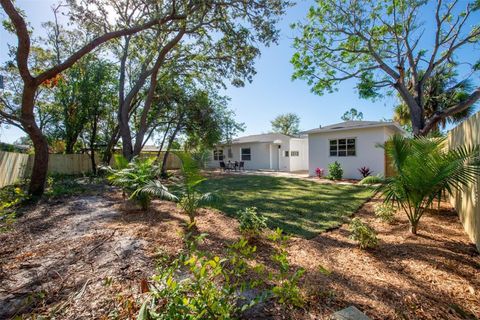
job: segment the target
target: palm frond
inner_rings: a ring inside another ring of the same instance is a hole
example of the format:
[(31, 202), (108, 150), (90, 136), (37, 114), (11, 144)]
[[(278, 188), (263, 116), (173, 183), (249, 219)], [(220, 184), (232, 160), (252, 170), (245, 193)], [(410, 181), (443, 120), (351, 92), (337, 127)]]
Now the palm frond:
[(374, 175), (372, 176), (368, 176), (362, 179), (359, 183), (361, 185), (366, 185), (381, 184), (385, 182), (385, 178), (383, 176), (379, 175)]
[(178, 201), (178, 198), (173, 194), (168, 191), (167, 187), (162, 184), (159, 180), (152, 180), (154, 181), (149, 181), (146, 185), (136, 190), (135, 192), (147, 194), (156, 197), (156, 198), (171, 201)]

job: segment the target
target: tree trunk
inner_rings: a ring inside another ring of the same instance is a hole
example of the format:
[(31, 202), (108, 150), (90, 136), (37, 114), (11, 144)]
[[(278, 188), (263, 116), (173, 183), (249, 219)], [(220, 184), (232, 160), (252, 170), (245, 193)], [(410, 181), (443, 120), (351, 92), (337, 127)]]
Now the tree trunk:
[(48, 144), (47, 140), (37, 125), (33, 113), (34, 98), (37, 87), (33, 86), (29, 86), (25, 85), (23, 90), (22, 101), (21, 119), (23, 128), (28, 134), (33, 143), (35, 153), (34, 156), (34, 160), (29, 187), (29, 194), (36, 196), (41, 196), (44, 192), (48, 169), (48, 162), (49, 158), (48, 149)]
[(417, 232), (418, 222), (414, 222), (416, 223), (411, 223), (410, 228), (410, 232), (415, 235), (417, 235)]
[(73, 154), (74, 152), (74, 146), (77, 140), (77, 138), (71, 138), (67, 137), (65, 140), (65, 153), (68, 154)]
[(95, 144), (97, 133), (97, 127), (98, 119), (95, 119), (92, 125), (92, 128), (90, 140), (90, 155), (92, 168), (92, 172), (95, 176), (97, 173), (95, 157)]
[(158, 161), (161, 155), (162, 150), (167, 136), (170, 129), (171, 123), (169, 122), (166, 129), (161, 142), (159, 147), (159, 151), (157, 153), (157, 160), (155, 161)]
[(167, 148), (164, 154), (161, 169), (161, 175), (162, 177), (166, 177), (167, 175), (167, 162), (169, 154), (169, 152), (174, 141), (176, 136), (180, 129), (182, 120), (180, 119), (172, 135), (169, 140)]
[(420, 98), (416, 98), (404, 89), (397, 86), (396, 89), (400, 94), (403, 100), (409, 109), (413, 133), (415, 136), (419, 136), (423, 134), (422, 131), (425, 125), (424, 114), (422, 106), (419, 104)]
[(113, 150), (119, 139), (119, 129), (118, 124), (114, 129), (112, 133), (112, 135), (107, 145), (104, 153), (102, 158), (102, 162), (107, 165), (110, 164), (111, 159), (113, 154)]

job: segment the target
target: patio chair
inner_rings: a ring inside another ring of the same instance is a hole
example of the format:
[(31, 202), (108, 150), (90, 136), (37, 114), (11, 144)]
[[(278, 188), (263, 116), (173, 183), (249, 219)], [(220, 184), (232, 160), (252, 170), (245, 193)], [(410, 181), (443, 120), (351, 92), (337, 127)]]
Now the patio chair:
[(234, 163), (234, 169), (236, 172), (238, 168), (239, 170), (239, 163), (240, 162), (236, 161)]
[(220, 168), (222, 171), (226, 171), (227, 170), (226, 165), (224, 161), (221, 161), (220, 164)]
[(244, 172), (245, 168), (244, 165), (244, 161), (240, 161), (239, 164), (239, 168), (238, 166), (239, 171), (243, 170)]

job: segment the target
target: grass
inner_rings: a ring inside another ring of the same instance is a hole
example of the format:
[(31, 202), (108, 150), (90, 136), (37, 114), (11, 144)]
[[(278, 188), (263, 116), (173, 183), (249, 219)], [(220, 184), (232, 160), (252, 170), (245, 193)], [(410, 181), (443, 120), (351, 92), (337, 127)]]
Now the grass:
[(306, 238), (311, 238), (326, 230), (337, 227), (345, 222), (345, 218), (352, 215), (361, 205), (373, 195), (373, 189), (365, 186), (324, 184), (293, 178), (258, 176), (230, 176), (224, 177), (212, 178), (204, 182), (201, 186), (202, 191), (216, 192), (222, 199), (212, 206), (230, 216), (235, 216), (238, 210), (253, 206), (258, 208), (259, 212), (268, 217), (268, 226), (273, 229), (278, 227), (288, 233)]

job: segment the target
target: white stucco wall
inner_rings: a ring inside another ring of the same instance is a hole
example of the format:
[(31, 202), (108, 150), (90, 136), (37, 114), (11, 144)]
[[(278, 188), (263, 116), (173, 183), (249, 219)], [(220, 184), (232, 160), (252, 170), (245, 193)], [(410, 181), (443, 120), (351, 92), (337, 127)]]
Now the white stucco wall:
[[(241, 161), (241, 148), (251, 148), (251, 161), (245, 161), (245, 169), (257, 170), (260, 169), (267, 169), (285, 171), (308, 170), (308, 143), (307, 139), (302, 139), (292, 138), (283, 140), (279, 144), (255, 142), (251, 143), (234, 144), (231, 146), (232, 152), (232, 157), (228, 158), (228, 146), (222, 146), (217, 149), (223, 149), (224, 159), (225, 162), (232, 161)], [(219, 168), (219, 161), (213, 160), (213, 149), (208, 163), (208, 167), (213, 168)], [(299, 156), (297, 157), (285, 156), (285, 151), (299, 151)]]
[[(364, 166), (368, 166), (373, 172), (373, 174), (384, 174), (384, 149), (376, 146), (378, 143), (383, 144), (394, 131), (385, 127), (378, 127), (374, 128), (369, 128), (361, 129), (309, 134), (308, 142), (309, 164), (309, 174), (313, 176), (317, 167), (325, 168), (328, 175), (328, 165), (337, 160), (342, 166), (344, 173), (343, 177), (349, 179), (361, 179), (362, 177), (357, 168)], [(330, 156), (329, 147), (329, 139), (340, 139), (342, 138), (356, 138), (356, 156), (342, 157), (334, 156)]]
[[(230, 159), (228, 156), (228, 148), (230, 147), (224, 146), (217, 149), (223, 149), (224, 159), (225, 162), (232, 161), (244, 161), (246, 170), (253, 169), (251, 170), (262, 169), (270, 169), (270, 143), (247, 143), (245, 144), (236, 144), (231, 146), (232, 152), (232, 156)], [(251, 148), (251, 160), (241, 160), (241, 148)], [(212, 151), (210, 160), (208, 166), (212, 168), (219, 168), (219, 161), (213, 160), (213, 151)]]
[[(292, 138), (290, 140), (290, 171), (308, 170), (308, 139), (300, 139)], [(294, 156), (296, 157), (291, 156), (292, 151), (299, 151), (299, 156)]]

